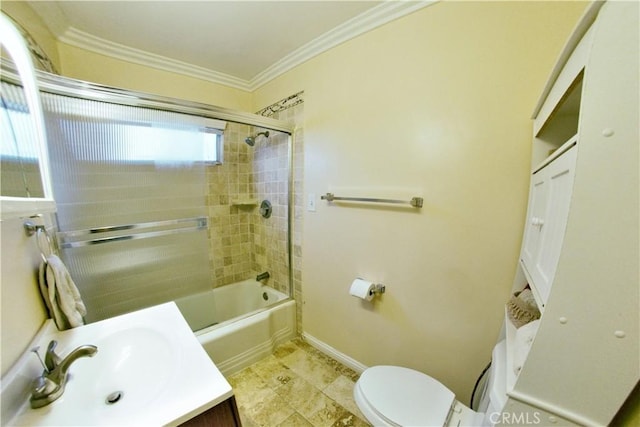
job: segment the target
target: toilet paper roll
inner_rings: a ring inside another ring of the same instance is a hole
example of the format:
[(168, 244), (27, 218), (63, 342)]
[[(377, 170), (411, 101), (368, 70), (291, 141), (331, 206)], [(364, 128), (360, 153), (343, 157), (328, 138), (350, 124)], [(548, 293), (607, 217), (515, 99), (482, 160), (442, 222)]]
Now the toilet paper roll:
[(356, 278), (352, 283), (350, 289), (350, 295), (369, 301), (373, 299), (374, 295), (373, 291), (375, 287), (373, 283), (359, 278)]

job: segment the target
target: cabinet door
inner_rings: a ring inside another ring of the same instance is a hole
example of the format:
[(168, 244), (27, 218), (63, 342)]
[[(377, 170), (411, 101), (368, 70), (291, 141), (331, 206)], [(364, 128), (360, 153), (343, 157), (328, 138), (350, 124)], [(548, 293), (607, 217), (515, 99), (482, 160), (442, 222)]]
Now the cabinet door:
[(232, 397), (222, 402), (216, 406), (179, 425), (179, 427), (241, 427), (242, 425), (234, 395)]
[(527, 268), (527, 272), (531, 275), (531, 268), (535, 263), (536, 258), (538, 255), (538, 250), (541, 237), (541, 227), (540, 222), (546, 211), (548, 182), (542, 171), (532, 175), (531, 181), (527, 220), (525, 226), (525, 231), (524, 240), (521, 257), (523, 262)]
[(530, 283), (539, 302), (544, 306), (548, 298), (558, 262), (567, 223), (575, 170), (577, 147), (574, 146), (540, 170), (533, 174), (531, 184), (529, 208), (521, 258), (529, 275)]

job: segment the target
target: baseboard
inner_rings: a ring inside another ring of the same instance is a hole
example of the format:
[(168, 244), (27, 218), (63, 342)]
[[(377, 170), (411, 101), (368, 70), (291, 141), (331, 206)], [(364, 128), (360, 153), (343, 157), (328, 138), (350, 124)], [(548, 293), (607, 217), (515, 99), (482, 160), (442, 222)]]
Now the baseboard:
[(368, 367), (347, 355), (337, 350), (326, 343), (306, 333), (302, 333), (302, 338), (315, 348), (336, 360), (360, 374), (361, 373), (368, 368)]

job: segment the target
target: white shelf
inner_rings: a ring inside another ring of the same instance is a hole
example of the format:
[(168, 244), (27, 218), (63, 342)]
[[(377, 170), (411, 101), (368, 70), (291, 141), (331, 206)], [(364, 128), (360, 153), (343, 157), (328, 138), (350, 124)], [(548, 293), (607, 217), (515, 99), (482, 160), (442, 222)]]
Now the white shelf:
[(243, 198), (241, 199), (236, 199), (231, 201), (231, 205), (234, 206), (257, 206), (259, 201), (255, 198)]
[(576, 134), (569, 138), (566, 142), (556, 149), (546, 158), (536, 166), (533, 168), (532, 173), (534, 173), (540, 170), (546, 166), (567, 151), (572, 147), (578, 143), (578, 135)]

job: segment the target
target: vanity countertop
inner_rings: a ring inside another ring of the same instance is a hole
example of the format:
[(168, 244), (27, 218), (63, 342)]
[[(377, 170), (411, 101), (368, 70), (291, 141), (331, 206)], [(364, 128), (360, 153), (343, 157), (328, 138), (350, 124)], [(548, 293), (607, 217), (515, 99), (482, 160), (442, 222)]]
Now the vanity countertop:
[[(3, 400), (7, 397), (9, 401), (3, 403), (3, 425), (6, 421), (7, 410), (11, 411), (11, 399), (17, 415), (10, 415), (9, 425), (159, 425), (173, 426), (178, 425), (211, 408), (233, 396), (232, 388), (205, 352), (174, 303), (170, 302), (66, 331), (58, 331), (50, 320), (46, 322), (34, 341), (34, 345), (39, 345), (41, 357), (50, 340), (58, 340), (56, 352), (63, 357), (79, 345), (92, 344), (98, 347), (97, 355), (76, 360), (69, 371), (70, 377), (63, 395), (57, 400), (43, 408), (31, 409), (28, 400), (29, 382), (43, 371), (34, 354), (26, 354), (3, 379)], [(121, 397), (116, 403), (107, 403), (106, 397), (119, 392)], [(14, 382), (13, 388), (7, 385), (6, 381)]]

